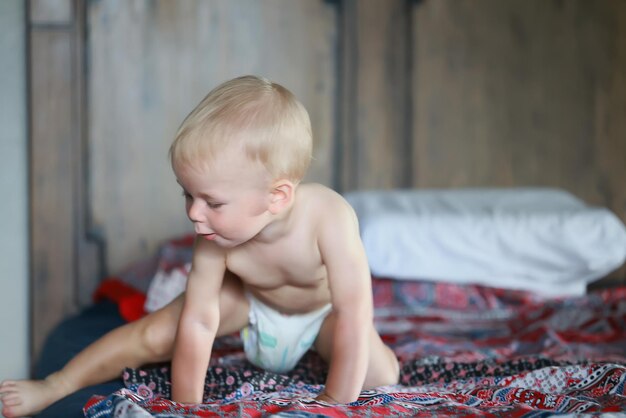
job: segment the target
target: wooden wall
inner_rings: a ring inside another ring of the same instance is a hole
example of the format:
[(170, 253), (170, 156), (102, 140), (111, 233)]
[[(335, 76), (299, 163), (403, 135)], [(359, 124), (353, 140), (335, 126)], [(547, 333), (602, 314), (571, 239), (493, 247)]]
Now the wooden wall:
[(464, 1), (427, 1), (413, 9), (413, 96), (415, 101), (413, 116), (413, 182), (418, 187), (545, 185), (565, 188), (591, 203), (608, 206), (626, 220), (626, 3), (618, 0), (576, 1), (482, 0), (478, 2)]
[(409, 187), (531, 186), (562, 187), (593, 204), (608, 206), (626, 221), (626, 2), (619, 0), (227, 0), (198, 1), (138, 0), (128, 1), (30, 0), (30, 31), (33, 306), (34, 354), (48, 330), (65, 315), (85, 303), (99, 278), (151, 253), (162, 240), (189, 230), (181, 198), (166, 158), (169, 143), (181, 120), (209, 90), (221, 81), (246, 73), (262, 74), (283, 84), (299, 96), (311, 114), (316, 142), (315, 160), (308, 178), (344, 191), (355, 189)]
[(85, 136), (84, 63), (84, 50), (85, 32), (82, 2), (38, 0), (30, 0), (28, 17), (29, 71), (29, 118), (30, 142), (29, 146), (30, 188), (31, 340), (32, 364), (49, 331), (62, 319), (90, 301), (92, 293), (100, 277), (99, 247), (92, 238), (87, 186), (87, 160)]

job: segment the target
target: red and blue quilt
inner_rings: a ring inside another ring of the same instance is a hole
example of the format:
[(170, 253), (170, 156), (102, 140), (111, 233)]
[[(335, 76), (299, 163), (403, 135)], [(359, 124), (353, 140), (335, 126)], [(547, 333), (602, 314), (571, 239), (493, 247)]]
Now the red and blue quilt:
[(217, 341), (205, 384), (205, 401), (198, 405), (181, 405), (170, 401), (170, 377), (168, 364), (124, 371), (125, 388), (106, 397), (93, 397), (84, 408), (86, 417), (161, 417), (266, 416), (287, 417), (438, 416), (537, 417), (574, 414), (598, 416), (608, 413), (626, 414), (626, 287), (597, 291), (582, 297), (562, 299), (542, 299), (529, 293), (477, 286), (374, 278), (373, 285), (377, 327), (385, 340), (395, 351), (401, 363), (400, 384), (363, 392), (357, 401), (346, 405), (330, 405), (313, 400), (323, 387), (326, 367), (314, 353), (308, 353), (293, 371), (284, 375), (266, 372), (249, 364), (242, 353), (241, 342), (237, 336), (228, 336)]

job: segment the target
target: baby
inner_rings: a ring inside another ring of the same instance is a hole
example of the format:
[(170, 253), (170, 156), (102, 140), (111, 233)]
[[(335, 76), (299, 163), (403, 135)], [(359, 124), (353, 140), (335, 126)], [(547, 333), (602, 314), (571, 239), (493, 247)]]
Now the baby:
[(255, 76), (245, 76), (225, 82), (210, 92), (183, 122), (170, 149), (171, 166), (183, 191), (187, 215), (193, 224), (196, 235), (192, 265), (185, 292), (164, 308), (112, 331), (83, 350), (62, 369), (39, 381), (5, 381), (0, 386), (4, 415), (9, 418), (37, 413), (57, 400), (81, 388), (119, 377), (124, 367), (138, 367), (150, 363), (172, 360), (172, 400), (182, 403), (200, 403), (214, 338), (240, 331), (248, 361), (266, 370), (284, 372), (292, 369), (309, 348), (314, 348), (329, 365), (325, 389), (316, 399), (330, 403), (348, 403), (356, 400), (361, 390), (398, 382), (399, 368), (395, 355), (383, 342), (373, 326), (373, 307), (370, 274), (354, 211), (341, 196), (321, 184), (301, 184), (312, 157), (312, 135), (308, 113), (292, 93), (280, 85)]

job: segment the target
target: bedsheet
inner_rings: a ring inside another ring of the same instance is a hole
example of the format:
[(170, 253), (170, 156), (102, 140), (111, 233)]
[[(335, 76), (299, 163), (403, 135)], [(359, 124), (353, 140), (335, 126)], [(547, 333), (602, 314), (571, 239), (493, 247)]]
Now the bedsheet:
[(401, 363), (400, 384), (362, 392), (357, 401), (346, 405), (331, 405), (315, 401), (314, 397), (323, 389), (326, 367), (315, 353), (309, 352), (291, 373), (281, 375), (257, 369), (246, 361), (237, 335), (227, 336), (217, 341), (206, 379), (204, 402), (199, 405), (180, 405), (169, 400), (170, 390), (169, 366), (165, 364), (138, 369), (126, 369), (123, 374), (124, 388), (106, 396), (93, 396), (84, 407), (85, 417), (119, 417), (304, 416), (451, 416), (536, 417), (573, 414), (626, 416), (626, 287), (599, 291), (582, 297), (546, 300), (529, 293), (477, 286), (394, 280), (375, 278), (373, 284), (377, 327), (386, 342), (393, 348)]

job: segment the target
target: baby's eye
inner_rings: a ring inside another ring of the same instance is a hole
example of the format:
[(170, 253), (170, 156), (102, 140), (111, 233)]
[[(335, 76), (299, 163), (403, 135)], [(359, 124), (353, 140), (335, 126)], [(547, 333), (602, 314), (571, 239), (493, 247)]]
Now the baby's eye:
[(217, 209), (223, 206), (225, 204), (221, 203), (215, 203), (207, 202), (208, 206), (212, 209)]
[(185, 191), (182, 191), (182, 195), (186, 200), (191, 199), (191, 195)]

